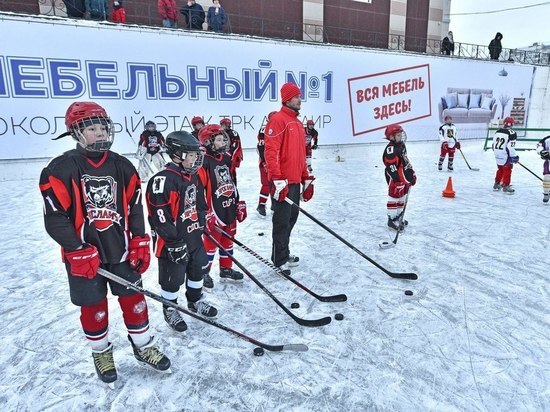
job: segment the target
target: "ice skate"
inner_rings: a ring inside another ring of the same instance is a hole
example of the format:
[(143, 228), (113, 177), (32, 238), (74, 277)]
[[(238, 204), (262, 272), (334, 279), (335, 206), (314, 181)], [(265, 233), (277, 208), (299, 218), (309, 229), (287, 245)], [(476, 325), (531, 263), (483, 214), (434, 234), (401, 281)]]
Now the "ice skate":
[(544, 203), (548, 203), (550, 199), (550, 193), (546, 193), (544, 194), (543, 195), (543, 201)]
[(400, 222), (399, 216), (393, 219), (392, 218), (388, 216), (388, 220), (387, 224), (390, 229), (396, 230), (403, 231), (405, 226), (404, 222)]
[(231, 268), (221, 268), (219, 275), (220, 277), (220, 281), (225, 281), (242, 282), (243, 278), (243, 273), (242, 273)]
[(138, 361), (142, 365), (157, 371), (170, 373), (171, 362), (160, 350), (157, 343), (157, 339), (153, 336), (147, 344), (138, 348), (133, 342), (131, 336), (127, 335), (132, 347), (135, 357)]
[(258, 204), (258, 205), (257, 209), (256, 209), (260, 216), (265, 217), (266, 215), (266, 208), (264, 204)]
[(504, 185), (506, 186), (502, 186), (502, 189), (503, 193), (512, 194), (515, 192), (515, 188), (514, 190), (510, 185)]
[(288, 263), (285, 263), (277, 267), (277, 269), (284, 274), (284, 275), (289, 276), (291, 275), (291, 271), (289, 267)]
[(493, 186), (493, 190), (496, 191), (500, 191), (502, 187), (500, 183), (501, 182), (495, 182)]
[(101, 381), (107, 383), (114, 390), (114, 383), (117, 379), (117, 373), (114, 362), (113, 353), (113, 347), (110, 342), (105, 350), (100, 351), (92, 350), (92, 355), (96, 372), (98, 376)]
[(164, 318), (167, 324), (174, 330), (178, 332), (183, 332), (188, 329), (186, 323), (180, 314), (178, 310), (172, 307), (164, 307), (163, 310)]
[(215, 317), (218, 312), (216, 308), (203, 300), (203, 295), (200, 300), (196, 302), (188, 302), (188, 309), (193, 312), (206, 317)]
[(209, 292), (213, 289), (214, 285), (214, 283), (212, 277), (208, 274), (210, 273), (206, 273), (204, 276), (203, 281), (203, 289), (208, 292)]
[(298, 256), (294, 255), (289, 255), (289, 257), (287, 263), (289, 267), (295, 267), (299, 265), (300, 264), (300, 260)]

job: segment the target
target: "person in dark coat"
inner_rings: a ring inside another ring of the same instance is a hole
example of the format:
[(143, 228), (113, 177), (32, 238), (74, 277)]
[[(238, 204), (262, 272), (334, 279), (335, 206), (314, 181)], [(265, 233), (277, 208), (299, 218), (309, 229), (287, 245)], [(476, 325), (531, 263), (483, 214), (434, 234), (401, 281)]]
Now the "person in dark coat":
[(441, 53), (447, 55), (455, 54), (454, 53), (454, 42), (453, 35), (452, 31), (449, 31), (447, 36), (442, 40), (441, 47)]
[(180, 13), (184, 15), (186, 19), (187, 23), (187, 28), (193, 30), (202, 30), (203, 28), (202, 26), (205, 20), (205, 14), (204, 10), (201, 5), (195, 2), (195, 0), (188, 0), (186, 4), (180, 9)]
[(68, 18), (69, 17), (76, 18), (83, 18), (85, 13), (86, 9), (85, 10), (84, 0), (63, 0), (64, 5), (65, 4)]
[(217, 32), (223, 32), (224, 27), (227, 19), (226, 14), (223, 8), (220, 4), (219, 0), (213, 0), (213, 5), (208, 10), (207, 17), (208, 29)]
[(497, 32), (495, 37), (490, 43), (488, 47), (489, 48), (490, 58), (493, 60), (498, 60), (501, 52), (502, 50), (502, 46), (501, 41), (503, 37), (503, 35), (499, 32)]

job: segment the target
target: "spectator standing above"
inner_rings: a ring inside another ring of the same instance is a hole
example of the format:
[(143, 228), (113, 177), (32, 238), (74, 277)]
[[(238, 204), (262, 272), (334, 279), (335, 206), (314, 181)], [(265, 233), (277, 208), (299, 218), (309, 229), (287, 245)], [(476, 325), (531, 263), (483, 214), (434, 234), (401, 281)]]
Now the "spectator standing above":
[(454, 42), (453, 35), (452, 31), (449, 31), (447, 36), (442, 40), (441, 47), (441, 53), (447, 55), (455, 54), (454, 53)]
[(205, 19), (205, 13), (203, 7), (199, 4), (192, 0), (188, 0), (186, 4), (180, 10), (181, 14), (185, 15), (186, 21), (186, 28), (193, 30), (202, 30)]
[(86, 12), (88, 15), (89, 19), (99, 21), (103, 20), (107, 20), (109, 15), (107, 6), (105, 0), (86, 0), (85, 4), (86, 8)]
[(122, 1), (114, 1), (113, 4), (113, 11), (111, 15), (110, 21), (116, 23), (126, 23), (126, 15), (125, 10), (122, 4)]
[(172, 28), (177, 28), (178, 13), (178, 9), (175, 0), (158, 0), (158, 10), (159, 14), (163, 21), (163, 27)]
[(497, 32), (494, 39), (492, 40), (491, 41), (488, 47), (489, 48), (490, 58), (493, 60), (498, 60), (501, 52), (502, 50), (502, 46), (501, 41), (503, 37), (503, 35), (499, 32)]
[(223, 32), (224, 27), (226, 23), (227, 19), (224, 9), (221, 6), (219, 0), (213, 0), (213, 6), (209, 7), (208, 11), (207, 16), (208, 29), (217, 32)]

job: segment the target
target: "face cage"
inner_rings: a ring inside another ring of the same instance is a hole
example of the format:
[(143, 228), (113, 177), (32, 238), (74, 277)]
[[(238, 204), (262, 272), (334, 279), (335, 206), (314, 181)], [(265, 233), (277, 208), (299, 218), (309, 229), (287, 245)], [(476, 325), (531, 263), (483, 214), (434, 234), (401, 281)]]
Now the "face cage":
[[(178, 156), (181, 160), (180, 166), (184, 171), (185, 172), (189, 174), (196, 174), (200, 167), (202, 167), (204, 158), (204, 153), (202, 150), (198, 152), (186, 152), (182, 153), (181, 152), (182, 156)], [(194, 163), (190, 166), (184, 166), (184, 162), (186, 158), (188, 153), (197, 153), (197, 157)]]
[[(113, 123), (110, 118), (106, 118), (101, 116), (82, 118), (79, 122), (72, 126), (70, 131), (74, 139), (86, 150), (100, 152), (108, 151), (114, 142), (114, 130)], [(89, 144), (87, 142), (85, 137), (82, 132), (83, 128), (96, 124), (100, 124), (106, 126), (108, 135), (106, 140), (99, 141)]]
[[(398, 143), (405, 143), (407, 139), (407, 135), (406, 135), (405, 131), (402, 130), (402, 131), (395, 133), (392, 137), (394, 142)], [(400, 139), (399, 142), (396, 141), (396, 136), (399, 135), (400, 135)]]

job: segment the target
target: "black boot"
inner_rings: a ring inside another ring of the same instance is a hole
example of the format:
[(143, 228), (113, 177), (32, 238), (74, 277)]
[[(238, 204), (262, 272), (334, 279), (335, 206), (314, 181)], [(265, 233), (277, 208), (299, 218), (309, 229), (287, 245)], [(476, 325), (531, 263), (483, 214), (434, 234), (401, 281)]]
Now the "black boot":
[(117, 380), (117, 373), (114, 362), (113, 353), (113, 347), (111, 343), (109, 343), (107, 348), (101, 351), (92, 350), (92, 355), (96, 372), (100, 380), (106, 383), (111, 383)]
[(162, 371), (166, 371), (170, 368), (171, 364), (170, 360), (161, 352), (156, 341), (155, 337), (151, 337), (150, 341), (145, 345), (138, 348), (133, 342), (130, 335), (127, 336), (132, 346), (135, 358), (142, 364), (155, 370)]
[[(187, 325), (178, 310), (172, 307), (168, 306), (163, 306), (163, 310), (164, 318), (167, 324), (173, 329), (178, 332), (182, 332), (187, 330)], [(172, 301), (177, 304), (177, 299)]]

